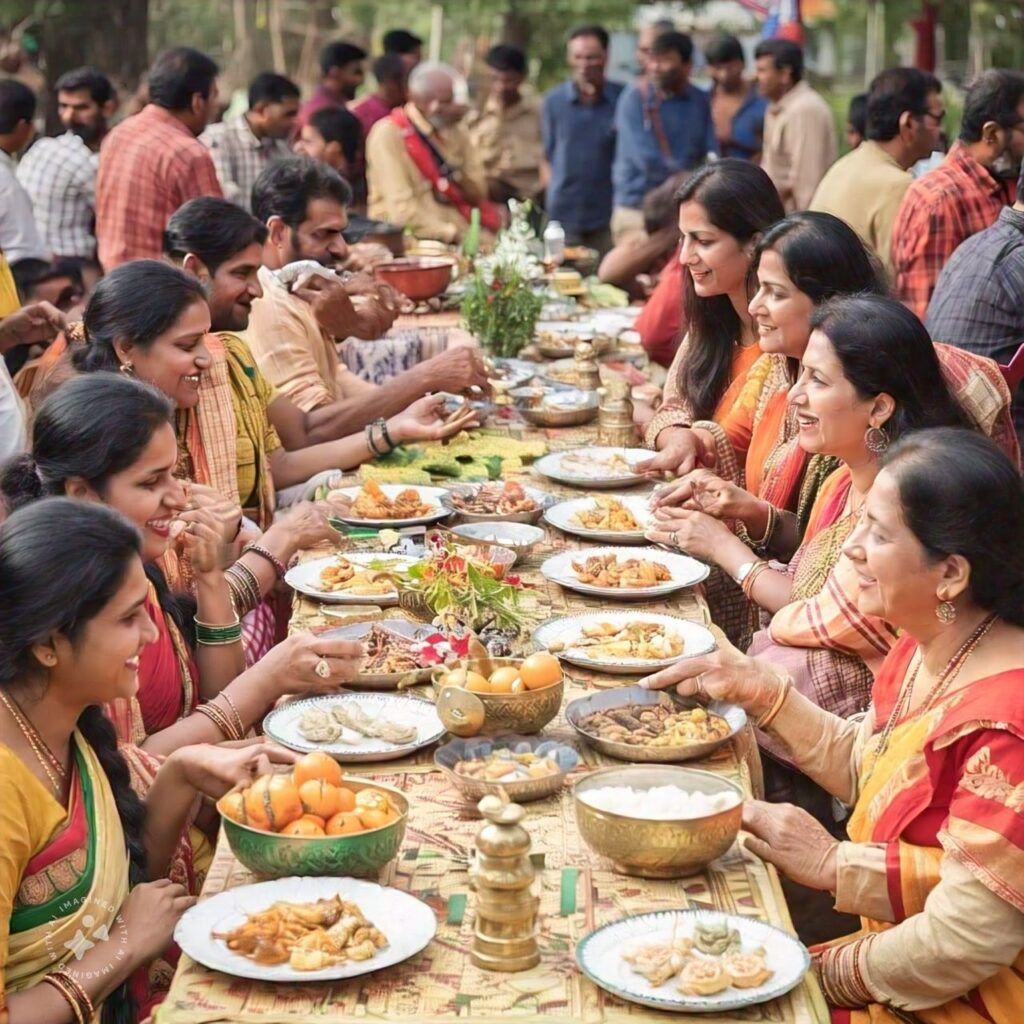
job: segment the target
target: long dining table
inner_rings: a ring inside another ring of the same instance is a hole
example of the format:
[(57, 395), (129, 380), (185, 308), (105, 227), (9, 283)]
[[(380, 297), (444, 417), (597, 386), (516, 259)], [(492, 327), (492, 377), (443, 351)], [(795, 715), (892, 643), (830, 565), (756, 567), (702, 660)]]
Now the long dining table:
[[(482, 971), (471, 962), (474, 898), (467, 870), (481, 816), (435, 767), (431, 748), (395, 762), (345, 766), (348, 773), (366, 775), (402, 789), (412, 805), (401, 853), (380, 872), (379, 883), (406, 891), (427, 903), (437, 916), (437, 934), (428, 947), (404, 963), (353, 979), (331, 983), (284, 984), (252, 981), (215, 972), (181, 955), (168, 996), (156, 1015), (157, 1024), (279, 1024), (382, 1021), (422, 1024), (504, 1024), (527, 1017), (539, 1024), (638, 1024), (676, 1018), (716, 1024), (736, 1021), (778, 1024), (826, 1024), (830, 1017), (818, 984), (810, 972), (791, 993), (758, 1006), (728, 1014), (671, 1014), (626, 1002), (602, 990), (579, 971), (575, 958), (576, 943), (597, 927), (633, 914), (668, 909), (716, 909), (763, 921), (793, 933), (792, 922), (776, 870), (737, 844), (700, 874), (670, 881), (621, 876), (583, 843), (576, 825), (570, 784), (588, 772), (619, 763), (582, 743), (560, 713), (543, 734), (576, 744), (581, 761), (559, 794), (525, 805), (540, 898), (538, 934), (542, 962), (533, 969), (510, 974)], [(543, 523), (545, 537), (514, 570), (530, 586), (523, 608), (523, 635), (527, 638), (536, 624), (559, 616), (610, 607), (607, 601), (574, 593), (544, 579), (538, 565), (553, 553), (589, 546)], [(712, 756), (690, 765), (727, 776), (753, 795), (760, 791), (759, 761), (750, 727)], [(593, 446), (597, 440), (597, 425), (544, 430), (514, 420), (493, 428), (495, 434), (545, 441), (551, 451)], [(222, 832), (201, 898), (258, 881), (232, 855)], [(641, 606), (710, 625), (706, 602), (698, 586)], [(635, 680), (568, 667), (564, 704), (598, 688), (627, 685)], [(342, 620), (327, 616), (316, 601), (295, 595), (291, 630), (321, 629)], [(564, 498), (584, 493), (536, 476), (527, 466), (518, 476), (522, 482)], [(374, 537), (342, 542), (350, 550), (380, 550)], [(400, 608), (361, 612), (365, 618), (409, 617)], [(376, 922), (383, 927), (400, 927), (402, 922)], [(324, 547), (302, 557), (323, 556)]]

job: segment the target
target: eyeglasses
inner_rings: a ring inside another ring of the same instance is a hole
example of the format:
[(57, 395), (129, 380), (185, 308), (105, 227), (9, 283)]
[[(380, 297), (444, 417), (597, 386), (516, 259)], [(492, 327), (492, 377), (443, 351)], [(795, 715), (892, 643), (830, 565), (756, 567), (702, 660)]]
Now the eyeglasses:
[(943, 110), (936, 114), (929, 111), (925, 111), (922, 116), (925, 119), (931, 119), (935, 127), (941, 127), (944, 121), (947, 112)]

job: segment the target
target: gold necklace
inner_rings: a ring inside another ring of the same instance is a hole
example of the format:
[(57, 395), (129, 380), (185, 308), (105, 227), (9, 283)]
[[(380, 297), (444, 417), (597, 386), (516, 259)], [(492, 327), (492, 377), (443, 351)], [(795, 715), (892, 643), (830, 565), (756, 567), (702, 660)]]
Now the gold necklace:
[(18, 726), (48, 778), (55, 792), (61, 794), (67, 774), (65, 768), (15, 702), (0, 689), (0, 699)]

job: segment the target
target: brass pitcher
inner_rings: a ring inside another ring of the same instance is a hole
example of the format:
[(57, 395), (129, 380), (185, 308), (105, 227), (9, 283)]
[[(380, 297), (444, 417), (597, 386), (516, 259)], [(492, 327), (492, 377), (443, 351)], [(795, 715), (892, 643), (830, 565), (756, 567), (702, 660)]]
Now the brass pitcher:
[(630, 395), (630, 384), (618, 376), (609, 378), (598, 390), (600, 398), (598, 417), (598, 443), (603, 446), (614, 447), (634, 447), (637, 441), (637, 432), (633, 419), (633, 405)]
[(601, 382), (599, 369), (593, 344), (586, 340), (578, 340), (574, 348), (574, 359), (579, 388), (583, 391), (593, 391), (599, 389)]

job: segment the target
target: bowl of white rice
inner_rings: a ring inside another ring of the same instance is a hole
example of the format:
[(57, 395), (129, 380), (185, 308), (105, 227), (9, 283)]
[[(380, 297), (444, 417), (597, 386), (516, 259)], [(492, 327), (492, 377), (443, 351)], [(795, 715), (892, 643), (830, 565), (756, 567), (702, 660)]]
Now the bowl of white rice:
[(611, 861), (615, 870), (622, 874), (654, 878), (685, 877), (701, 870), (732, 847), (740, 828), (744, 795), (739, 786), (718, 774), (688, 767), (665, 765), (635, 765), (606, 768), (589, 774), (572, 788), (577, 822), (582, 838), (594, 852)]

